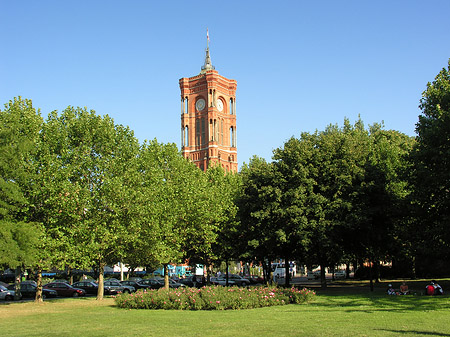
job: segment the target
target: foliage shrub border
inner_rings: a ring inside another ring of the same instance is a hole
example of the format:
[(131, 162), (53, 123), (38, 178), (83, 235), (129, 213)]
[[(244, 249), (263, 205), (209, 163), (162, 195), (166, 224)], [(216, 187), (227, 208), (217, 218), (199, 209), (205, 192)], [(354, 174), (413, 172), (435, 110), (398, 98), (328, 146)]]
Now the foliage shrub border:
[(119, 308), (134, 309), (153, 309), (176, 310), (234, 310), (258, 308), (279, 305), (294, 304), (298, 304), (310, 302), (315, 297), (315, 292), (306, 288), (300, 289), (294, 288), (281, 288), (274, 286), (248, 287), (249, 288), (214, 286), (205, 286), (199, 289), (190, 287), (176, 289), (140, 290), (138, 292), (129, 294), (122, 294), (115, 297), (115, 303)]

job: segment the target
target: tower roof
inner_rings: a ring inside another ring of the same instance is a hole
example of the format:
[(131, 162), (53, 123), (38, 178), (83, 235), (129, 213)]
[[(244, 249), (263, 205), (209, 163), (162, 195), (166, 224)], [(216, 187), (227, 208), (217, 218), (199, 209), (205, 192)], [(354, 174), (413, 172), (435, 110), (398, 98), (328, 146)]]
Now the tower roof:
[(216, 68), (212, 65), (209, 50), (209, 33), (207, 28), (207, 46), (206, 51), (205, 62), (201, 69), (200, 75), (201, 74), (207, 73), (205, 72), (209, 70), (213, 70)]

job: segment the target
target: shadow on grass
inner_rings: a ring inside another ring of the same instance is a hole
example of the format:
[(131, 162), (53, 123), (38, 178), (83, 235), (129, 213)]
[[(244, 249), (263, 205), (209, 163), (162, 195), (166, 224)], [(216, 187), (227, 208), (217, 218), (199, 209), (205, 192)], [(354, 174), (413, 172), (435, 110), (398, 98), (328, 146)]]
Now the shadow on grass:
[(375, 330), (381, 331), (392, 332), (402, 334), (412, 335), (413, 334), (424, 336), (450, 336), (450, 334), (437, 332), (427, 331), (407, 330), (401, 330), (383, 329), (377, 329)]
[(450, 304), (447, 296), (437, 297), (416, 296), (412, 295), (398, 296), (390, 296), (383, 294), (359, 294), (339, 293), (337, 294), (319, 294), (319, 299), (310, 304), (311, 306), (327, 308), (336, 308), (336, 310), (344, 310), (350, 313), (354, 311), (371, 313), (377, 311), (400, 312), (417, 311), (450, 310)]
[[(334, 309), (339, 310), (366, 312), (370, 313), (379, 311), (400, 312), (432, 310), (446, 310), (450, 309), (450, 305), (447, 295), (434, 297), (422, 296), (423, 290), (430, 280), (421, 280), (408, 280), (411, 292), (416, 295), (394, 296), (389, 296), (386, 294), (387, 284), (392, 283), (397, 289), (403, 280), (386, 280), (376, 284), (373, 292), (370, 291), (368, 281), (349, 280), (333, 282), (329, 283), (327, 288), (322, 289), (319, 284), (308, 288), (316, 291), (318, 299), (309, 305), (313, 306), (327, 308), (328, 311)], [(446, 289), (450, 288), (450, 279), (442, 279), (438, 282)]]

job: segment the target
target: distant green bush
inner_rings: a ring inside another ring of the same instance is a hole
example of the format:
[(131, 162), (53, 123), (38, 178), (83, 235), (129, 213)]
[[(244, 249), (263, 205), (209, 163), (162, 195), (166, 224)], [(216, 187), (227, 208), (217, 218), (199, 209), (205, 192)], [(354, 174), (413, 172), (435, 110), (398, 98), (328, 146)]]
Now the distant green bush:
[(199, 289), (195, 288), (184, 288), (165, 290), (166, 289), (140, 291), (130, 294), (121, 294), (115, 298), (116, 305), (121, 308), (133, 309), (198, 310), (227, 310), (231, 309), (238, 310), (290, 304), (299, 304), (311, 301), (315, 297), (315, 292), (305, 288), (300, 290), (295, 288), (261, 287), (252, 287), (246, 288), (214, 286), (206, 286)]

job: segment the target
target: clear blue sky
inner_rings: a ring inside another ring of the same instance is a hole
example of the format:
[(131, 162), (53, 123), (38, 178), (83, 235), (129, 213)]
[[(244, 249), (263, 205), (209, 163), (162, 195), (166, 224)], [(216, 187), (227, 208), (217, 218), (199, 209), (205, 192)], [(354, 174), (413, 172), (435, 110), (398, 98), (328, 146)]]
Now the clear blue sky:
[(238, 158), (240, 166), (255, 154), (271, 161), (272, 150), (283, 145), (286, 140), (305, 131), (323, 130), (330, 123), (341, 125), (346, 117), (353, 123), (360, 116), (366, 125), (384, 122), (385, 129), (394, 129), (413, 136), (419, 113), (418, 103), (427, 85), (447, 63), (450, 56), (450, 0), (306, 1), (123, 1), (0, 0), (1, 43), (0, 56), (0, 102), (2, 106), (15, 96), (32, 99), (35, 107), (40, 108), (43, 116), (54, 110), (62, 111), (68, 106), (85, 106), (101, 115), (109, 114), (117, 123), (129, 126), (140, 141), (156, 138), (161, 143), (173, 142), (180, 146), (180, 101), (179, 78), (198, 75), (203, 64), (206, 44), (206, 28), (209, 27), (211, 59), (219, 74), (237, 81), (237, 112)]

